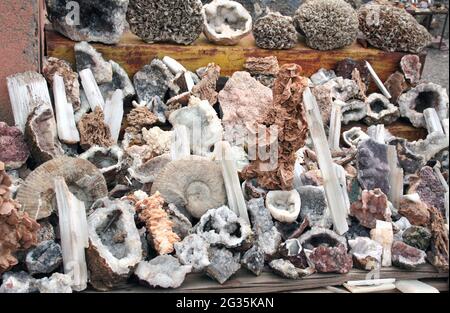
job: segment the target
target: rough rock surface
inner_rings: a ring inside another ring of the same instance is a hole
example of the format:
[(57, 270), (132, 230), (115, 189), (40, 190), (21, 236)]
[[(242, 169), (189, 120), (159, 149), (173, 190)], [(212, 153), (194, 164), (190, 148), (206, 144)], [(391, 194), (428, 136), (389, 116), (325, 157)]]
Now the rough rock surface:
[(411, 84), (416, 85), (419, 81), (421, 77), (421, 73), (422, 65), (420, 61), (420, 59), (418, 55), (405, 55), (401, 60), (400, 64), (403, 72), (406, 78)]
[(277, 12), (275, 13), (270, 13), (267, 15), (258, 19), (255, 23), (253, 29), (253, 33), (257, 46), (264, 49), (289, 49), (294, 47), (297, 41), (297, 33), (293, 24), (292, 18), (284, 16)]
[(185, 265), (181, 265), (179, 261), (175, 257), (168, 255), (163, 255), (155, 258), (148, 262), (144, 261), (140, 262), (134, 274), (142, 281), (153, 287), (170, 288), (179, 288), (184, 281), (186, 274), (191, 273), (191, 266)]
[(269, 88), (260, 83), (247, 72), (235, 72), (227, 82), (222, 91), (220, 91), (218, 99), (223, 113), (222, 121), (225, 131), (225, 140), (241, 145), (246, 143), (248, 129), (247, 126), (251, 126), (256, 122), (263, 120), (268, 109), (272, 103), (273, 99), (272, 92)]
[(0, 122), (0, 162), (3, 162), (7, 170), (13, 169), (17, 169), (21, 167), (27, 160), (30, 154), (29, 150), (22, 133), (18, 128), (13, 126), (9, 126), (4, 122)]
[(335, 272), (343, 274), (347, 273), (352, 269), (353, 265), (352, 256), (347, 253), (347, 248), (343, 245), (339, 245), (335, 247), (318, 246), (313, 251), (309, 256), (310, 261), (313, 263), (316, 270), (321, 273), (328, 273)]
[(358, 237), (353, 240), (349, 240), (349, 245), (351, 249), (350, 253), (352, 254), (354, 264), (359, 268), (370, 271), (380, 267), (381, 263), (383, 248), (378, 242), (374, 241), (367, 237)]
[(342, 0), (315, 0), (304, 2), (300, 7), (294, 17), (295, 25), (298, 31), (306, 37), (306, 42), (311, 48), (319, 50), (331, 50), (341, 48), (350, 45), (356, 40), (358, 31), (358, 16), (355, 10), (349, 4)]
[(255, 245), (250, 249), (246, 251), (241, 260), (241, 264), (257, 276), (259, 276), (263, 271), (265, 263), (265, 255), (263, 251), (257, 246)]
[(127, 13), (127, 18), (131, 31), (148, 43), (161, 42), (172, 42), (180, 44), (188, 45), (194, 42), (200, 35), (203, 29), (202, 4), (200, 0), (168, 0), (164, 1), (158, 0), (130, 0), (129, 7)]
[(296, 268), (305, 269), (309, 267), (305, 251), (301, 245), (298, 239), (292, 238), (287, 240), (280, 246), (279, 250), (279, 254), (283, 259), (287, 260), (293, 264)]
[(426, 253), (423, 251), (413, 247), (409, 246), (405, 243), (400, 241), (394, 241), (392, 248), (392, 259), (393, 265), (403, 268), (407, 269), (412, 270), (416, 269), (419, 265), (425, 264)]
[(276, 77), (278, 75), (279, 69), (278, 59), (274, 55), (269, 57), (260, 58), (256, 57), (251, 57), (247, 59), (244, 65), (245, 70), (250, 73), (253, 77), (266, 87), (272, 88)]
[(213, 63), (210, 63), (206, 68), (204, 73), (201, 77), (201, 81), (192, 88), (192, 94), (202, 100), (206, 100), (212, 105), (216, 104), (217, 100), (218, 100), (217, 83), (220, 77), (221, 67)]
[[(132, 109), (130, 113), (126, 117), (127, 125), (126, 132), (132, 134), (137, 135), (141, 134), (143, 128), (149, 128), (157, 123), (158, 119), (156, 115), (150, 111), (147, 107), (139, 107)], [(143, 142), (142, 135), (137, 137)]]
[(432, 207), (430, 210), (430, 214), (431, 218), (430, 227), (432, 235), (431, 244), (431, 248), (428, 254), (428, 259), (439, 271), (449, 273), (449, 232), (442, 214), (436, 209)]
[(405, 76), (401, 73), (397, 71), (398, 72), (392, 73), (384, 84), (390, 94), (391, 94), (392, 98), (390, 99), (393, 104), (397, 104), (399, 97), (407, 90), (408, 86), (407, 82), (406, 84)]
[(111, 60), (109, 62), (112, 68), (112, 81), (107, 83), (101, 84), (100, 83), (99, 88), (105, 101), (107, 101), (111, 99), (114, 93), (117, 89), (121, 89), (123, 93), (124, 103), (125, 105), (129, 105), (132, 101), (132, 100), (136, 93), (135, 89), (131, 80), (126, 71), (117, 63)]
[(207, 275), (216, 280), (221, 284), (223, 284), (233, 275), (241, 268), (240, 259), (240, 253), (234, 253), (228, 250), (223, 248), (219, 248), (211, 247), (209, 250), (209, 258), (211, 263), (206, 269)]
[(200, 272), (205, 268), (210, 265), (208, 250), (209, 246), (207, 242), (200, 236), (196, 234), (193, 234), (186, 237), (182, 242), (178, 242), (174, 244), (174, 246), (178, 260), (184, 265), (191, 265), (194, 272)]
[(50, 273), (59, 267), (62, 263), (62, 251), (60, 245), (53, 241), (44, 241), (28, 252), (26, 258), (26, 263), (28, 271), (31, 275), (44, 273), (45, 274)]
[(359, 220), (362, 226), (372, 229), (376, 227), (376, 220), (391, 221), (391, 211), (389, 207), (388, 200), (387, 196), (379, 189), (374, 190), (363, 190), (361, 198), (359, 201), (353, 203), (350, 208), (351, 214)]
[(414, 247), (423, 251), (427, 251), (427, 250), (430, 245), (432, 236), (430, 231), (427, 228), (419, 226), (413, 226), (408, 228), (403, 232), (402, 237), (403, 241), (410, 246)]
[(299, 217), (303, 220), (307, 218), (309, 222), (311, 227), (319, 227), (330, 228), (332, 224), (331, 212), (329, 210), (325, 193), (323, 187), (307, 186), (301, 186), (298, 190), (301, 200), (301, 208)]
[(274, 99), (273, 104), (268, 111), (266, 116), (262, 122), (267, 126), (274, 126), (278, 127), (278, 162), (277, 166), (274, 170), (268, 171), (263, 161), (258, 158), (253, 162), (244, 170), (243, 174), (245, 178), (253, 178), (257, 177), (258, 184), (262, 187), (268, 189), (281, 189), (288, 190), (292, 188), (294, 177), (294, 169), (296, 158), (296, 152), (305, 145), (308, 128), (303, 105), (303, 92), (307, 85), (307, 78), (301, 76), (302, 68), (296, 64), (286, 64), (281, 67), (273, 89)]
[(390, 124), (396, 121), (400, 117), (400, 113), (399, 108), (392, 104), (384, 95), (376, 93), (372, 93), (366, 100), (367, 110), (368, 110), (366, 118), (364, 120), (365, 123), (369, 125), (384, 124)]
[(71, 276), (59, 273), (54, 273), (51, 277), (47, 278), (47, 277), (40, 279), (36, 282), (36, 286), (38, 289), (39, 293), (48, 293), (55, 294), (68, 293), (72, 293), (72, 289), (71, 286), (73, 282)]
[(368, 139), (361, 142), (358, 146), (357, 159), (358, 179), (363, 189), (372, 190), (379, 188), (384, 194), (388, 195), (390, 191), (390, 186), (388, 178), (390, 171), (387, 156), (387, 145), (377, 143), (377, 142), (372, 139)]
[(95, 48), (86, 42), (82, 42), (75, 44), (74, 51), (75, 49), (75, 55), (77, 71), (80, 72), (85, 69), (90, 68), (96, 80), (97, 84), (107, 83), (112, 81), (113, 74), (112, 65), (103, 58), (102, 54), (98, 53)]
[(281, 259), (277, 259), (270, 262), (269, 265), (274, 272), (279, 275), (286, 278), (291, 279), (296, 279), (300, 278), (300, 276), (296, 268), (290, 261)]
[[(368, 42), (375, 47), (379, 48), (386, 51), (401, 51), (405, 52), (418, 53), (430, 43), (432, 38), (424, 26), (420, 25), (413, 16), (408, 13), (403, 9), (381, 4), (368, 4), (361, 7), (358, 12), (359, 22), (359, 28), (364, 34)], [(390, 41), (385, 39), (390, 37)]]
[(104, 121), (104, 115), (102, 110), (98, 106), (95, 111), (89, 114), (85, 114), (82, 118), (78, 123), (78, 128), (80, 135), (80, 145), (86, 150), (95, 145), (103, 147), (109, 147), (113, 145), (113, 141), (111, 137), (111, 133), (108, 125)]
[(341, 77), (345, 79), (353, 79), (353, 74), (355, 69), (357, 69), (362, 80), (367, 87), (368, 87), (371, 81), (371, 76), (366, 64), (365, 60), (356, 60), (349, 58), (340, 61), (336, 64), (335, 69), (336, 76)]
[(107, 44), (113, 44), (119, 42), (126, 25), (125, 15), (128, 7), (128, 0), (104, 0), (100, 1), (84, 0), (76, 0), (78, 6), (74, 5), (73, 1), (67, 0), (46, 0), (48, 16), (55, 30), (75, 41), (86, 41), (101, 42)]
[(35, 284), (36, 280), (31, 276), (27, 273), (23, 271), (18, 272), (7, 272), (1, 277), (3, 282), (0, 286), (0, 294), (5, 293), (16, 293), (20, 294), (27, 293), (32, 293), (37, 291)]
[(388, 141), (388, 145), (393, 145), (396, 147), (398, 159), (401, 167), (403, 168), (405, 175), (411, 174), (415, 174), (425, 165), (425, 161), (424, 157), (418, 154), (411, 150), (409, 143), (406, 139), (400, 138), (395, 138)]
[(407, 218), (409, 222), (413, 225), (420, 226), (427, 226), (430, 221), (430, 214), (428, 210), (428, 205), (420, 199), (419, 194), (410, 194), (402, 197), (400, 203), (398, 210), (399, 214), (400, 214)]

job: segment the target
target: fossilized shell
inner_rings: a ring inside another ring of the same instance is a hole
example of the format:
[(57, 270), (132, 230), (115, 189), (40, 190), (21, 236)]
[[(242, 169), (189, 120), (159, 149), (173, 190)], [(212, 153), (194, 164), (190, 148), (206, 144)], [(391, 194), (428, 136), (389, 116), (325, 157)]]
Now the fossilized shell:
[(86, 208), (89, 208), (96, 200), (107, 196), (108, 192), (105, 179), (100, 171), (90, 162), (82, 159), (67, 157), (66, 156), (54, 159), (43, 164), (30, 173), (18, 190), (17, 199), (22, 204), (22, 210), (29, 213), (30, 216), (38, 220), (49, 216), (56, 211), (56, 201), (54, 201), (55, 194), (53, 181), (55, 177), (63, 177), (68, 185), (71, 192), (75, 194), (77, 198), (85, 203)]
[(373, 93), (368, 97), (366, 101), (367, 109), (367, 116), (364, 120), (366, 124), (370, 125), (377, 124), (389, 124), (393, 122), (399, 118), (400, 114), (398, 107), (394, 106), (386, 97), (381, 94)]
[(141, 183), (144, 184), (153, 182), (159, 174), (162, 169), (172, 160), (169, 154), (163, 154), (163, 155), (155, 157), (150, 160), (143, 163), (136, 160), (133, 165), (128, 168), (128, 172), (133, 178), (137, 180)]
[(270, 212), (273, 218), (281, 222), (290, 223), (294, 222), (297, 218), (300, 213), (301, 203), (300, 194), (295, 190), (290, 191), (272, 191), (268, 192), (266, 199), (266, 206)]
[(143, 253), (142, 246), (139, 233), (134, 221), (134, 209), (127, 203), (119, 200), (111, 201), (107, 199), (102, 199), (93, 204), (94, 212), (88, 217), (89, 246), (87, 253), (87, 262), (90, 273), (90, 282), (96, 289), (103, 290), (107, 290), (125, 282), (137, 264), (141, 261)]
[(248, 11), (239, 3), (235, 1), (223, 0), (213, 0), (211, 3), (204, 5), (202, 12), (204, 19), (204, 34), (213, 43), (224, 45), (236, 45), (241, 39), (251, 32), (252, 28), (252, 18)]
[(156, 179), (152, 187), (152, 194), (159, 191), (166, 201), (180, 207), (185, 207), (193, 217), (199, 218), (210, 209), (217, 208), (226, 204), (227, 200), (223, 178), (220, 166), (212, 161), (198, 160), (179, 160), (170, 162), (160, 173)]

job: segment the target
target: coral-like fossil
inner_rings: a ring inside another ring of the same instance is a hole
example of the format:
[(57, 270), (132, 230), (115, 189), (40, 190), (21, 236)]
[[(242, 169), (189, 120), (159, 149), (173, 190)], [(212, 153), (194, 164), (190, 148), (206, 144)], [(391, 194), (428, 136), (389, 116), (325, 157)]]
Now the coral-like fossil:
[(146, 224), (146, 228), (152, 238), (155, 249), (161, 255), (172, 253), (174, 250), (174, 243), (179, 242), (180, 240), (179, 236), (173, 232), (173, 223), (169, 218), (168, 214), (163, 208), (165, 201), (158, 191), (152, 196), (144, 199), (136, 203), (136, 209), (139, 214), (139, 218)]
[(297, 33), (293, 24), (292, 18), (284, 16), (278, 13), (269, 13), (269, 14), (257, 20), (253, 28), (253, 32), (257, 46), (264, 49), (289, 49), (295, 46), (297, 39)]

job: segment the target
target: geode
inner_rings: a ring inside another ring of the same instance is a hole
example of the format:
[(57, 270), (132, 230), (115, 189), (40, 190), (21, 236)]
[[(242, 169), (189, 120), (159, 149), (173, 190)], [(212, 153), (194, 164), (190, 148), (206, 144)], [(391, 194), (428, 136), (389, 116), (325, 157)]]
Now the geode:
[(400, 116), (399, 109), (388, 100), (384, 95), (376, 93), (372, 93), (366, 100), (367, 110), (368, 110), (367, 115), (364, 120), (365, 123), (369, 125), (384, 124), (390, 124), (397, 120)]
[(259, 276), (262, 272), (264, 268), (265, 260), (265, 255), (261, 248), (260, 248), (256, 245), (250, 249), (246, 251), (241, 260), (241, 264), (246, 268), (252, 272), (257, 276)]
[(412, 85), (416, 85), (419, 81), (421, 77), (421, 73), (422, 65), (420, 61), (420, 59), (418, 55), (405, 55), (401, 60), (400, 64), (403, 72), (405, 76), (409, 81)]
[(358, 10), (359, 23), (359, 27), (365, 36), (367, 41), (373, 46), (386, 51), (401, 51), (405, 52), (418, 53), (431, 43), (432, 38), (424, 26), (420, 25), (414, 17), (403, 9), (392, 6), (388, 6), (383, 4), (375, 4), (371, 3), (363, 6)]
[(343, 102), (339, 100), (334, 100), (334, 104), (340, 103), (341, 107), (342, 119), (342, 123), (346, 125), (350, 123), (350, 122), (354, 122), (359, 121), (366, 117), (368, 112), (368, 108), (365, 102), (357, 99), (353, 99), (346, 102)]
[(350, 252), (352, 255), (354, 264), (361, 269), (370, 271), (379, 268), (381, 265), (381, 263), (383, 248), (379, 243), (367, 237), (358, 237), (353, 240), (349, 240), (349, 244), (351, 248)]
[(366, 139), (358, 145), (357, 161), (358, 175), (358, 179), (363, 189), (372, 190), (379, 188), (385, 195), (389, 195), (390, 189), (389, 177), (390, 169), (388, 164), (387, 145), (378, 143), (372, 139)]
[(148, 43), (161, 42), (172, 42), (180, 44), (188, 45), (194, 42), (200, 35), (203, 29), (202, 4), (200, 0), (130, 0), (127, 15), (127, 20), (133, 33)]
[(257, 46), (264, 49), (289, 49), (295, 46), (297, 39), (297, 33), (293, 24), (293, 21), (291, 17), (287, 17), (280, 14), (278, 12), (274, 13), (272, 12), (267, 15), (258, 19), (255, 23), (253, 29), (253, 33)]
[(53, 29), (75, 41), (86, 41), (101, 42), (107, 44), (114, 44), (120, 41), (121, 36), (125, 28), (126, 21), (125, 16), (128, 5), (128, 0), (77, 0), (75, 5), (74, 1), (66, 0), (46, 0), (48, 17), (52, 23)]
[(329, 210), (325, 192), (323, 187), (309, 186), (302, 186), (298, 188), (301, 200), (302, 198), (300, 213), (299, 217), (303, 220), (307, 218), (309, 222), (311, 227), (315, 226), (318, 227), (330, 228), (332, 224), (331, 212)]
[(28, 272), (33, 275), (36, 274), (45, 274), (53, 272), (56, 269), (62, 264), (62, 253), (61, 246), (55, 242), (51, 240), (47, 241), (44, 241), (28, 252), (26, 258), (26, 264)]
[(30, 154), (30, 152), (26, 143), (23, 135), (19, 128), (13, 126), (9, 126), (4, 122), (0, 122), (0, 161), (4, 162), (6, 169), (17, 169), (24, 165), (28, 158)]
[(295, 26), (300, 33), (305, 36), (307, 45), (314, 49), (321, 50), (331, 50), (341, 48), (350, 45), (356, 40), (358, 32), (358, 16), (355, 10), (349, 4), (342, 0), (315, 0), (309, 1), (302, 4), (296, 13), (294, 17)]
[(351, 214), (359, 220), (362, 226), (372, 229), (376, 227), (376, 220), (391, 221), (391, 211), (389, 207), (388, 200), (387, 196), (379, 189), (374, 190), (364, 190), (360, 200), (352, 204), (350, 210)]
[(392, 259), (393, 265), (410, 270), (415, 270), (418, 266), (426, 263), (426, 253), (423, 251), (413, 247), (409, 246), (405, 243), (400, 241), (394, 241), (392, 248)]
[(240, 259), (240, 253), (234, 253), (224, 248), (219, 248), (211, 247), (209, 250), (209, 258), (211, 263), (206, 269), (207, 275), (216, 280), (221, 284), (223, 284), (233, 275), (241, 268)]
[(191, 265), (194, 272), (200, 272), (206, 267), (210, 265), (208, 250), (209, 246), (207, 242), (200, 236), (196, 234), (192, 234), (184, 238), (183, 242), (178, 242), (174, 244), (174, 246), (178, 260), (184, 265)]
[(428, 108), (432, 108), (436, 109), (438, 115), (441, 120), (448, 118), (449, 102), (449, 98), (446, 89), (439, 85), (432, 83), (422, 83), (400, 96), (398, 100), (401, 116), (409, 119), (415, 128), (419, 128), (421, 127), (426, 128), (426, 124), (423, 111)]
[(80, 72), (85, 69), (90, 68), (94, 76), (97, 83), (100, 84), (111, 82), (113, 74), (112, 65), (104, 59), (102, 55), (91, 45), (84, 41), (74, 45), (77, 71)]
[(280, 246), (279, 250), (279, 254), (282, 258), (287, 260), (293, 264), (297, 268), (306, 269), (309, 265), (307, 259), (306, 254), (298, 239), (293, 238), (287, 240)]
[(410, 246), (419, 249), (423, 251), (427, 251), (427, 250), (430, 245), (432, 236), (430, 231), (427, 228), (419, 226), (412, 226), (408, 228), (403, 232), (402, 237), (403, 241)]
[(51, 277), (45, 277), (36, 281), (36, 286), (38, 289), (39, 293), (48, 293), (55, 294), (68, 293), (72, 293), (72, 289), (71, 286), (73, 282), (71, 275), (69, 274), (54, 273)]

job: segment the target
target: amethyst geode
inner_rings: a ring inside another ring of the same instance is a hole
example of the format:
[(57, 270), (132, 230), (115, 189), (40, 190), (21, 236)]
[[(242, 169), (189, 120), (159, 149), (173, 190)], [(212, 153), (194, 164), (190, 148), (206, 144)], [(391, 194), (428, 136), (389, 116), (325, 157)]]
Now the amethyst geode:
[(30, 153), (27, 144), (26, 144), (22, 133), (17, 127), (9, 126), (5, 122), (0, 122), (0, 161), (5, 163), (6, 169), (17, 169), (21, 167), (27, 160)]

